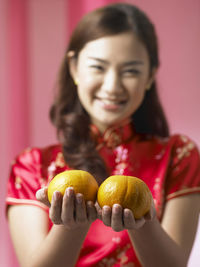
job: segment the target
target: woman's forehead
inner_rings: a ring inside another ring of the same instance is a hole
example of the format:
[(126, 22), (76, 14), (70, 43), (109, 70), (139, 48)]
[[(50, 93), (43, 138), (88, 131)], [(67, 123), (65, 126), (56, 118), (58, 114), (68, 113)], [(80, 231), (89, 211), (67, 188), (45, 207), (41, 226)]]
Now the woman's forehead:
[(147, 51), (144, 45), (135, 34), (127, 32), (125, 33), (115, 35), (102, 37), (98, 39), (88, 42), (83, 48), (80, 53), (81, 56), (89, 58), (98, 58), (105, 59), (105, 61), (107, 57), (112, 58), (127, 58), (131, 57), (146, 58), (147, 54)]

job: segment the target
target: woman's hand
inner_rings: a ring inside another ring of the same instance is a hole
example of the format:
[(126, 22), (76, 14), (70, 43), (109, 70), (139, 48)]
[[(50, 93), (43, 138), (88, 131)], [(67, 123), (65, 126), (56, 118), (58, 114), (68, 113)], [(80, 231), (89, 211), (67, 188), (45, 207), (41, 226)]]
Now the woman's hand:
[(97, 217), (97, 212), (95, 207), (92, 201), (85, 203), (83, 195), (79, 193), (75, 195), (74, 188), (70, 187), (66, 189), (64, 196), (58, 191), (54, 192), (51, 204), (49, 203), (47, 195), (47, 188), (44, 188), (37, 191), (36, 196), (37, 199), (49, 207), (49, 216), (53, 223), (59, 225), (64, 225), (69, 229), (73, 229), (81, 226), (85, 226), (91, 224)]
[(113, 230), (117, 232), (121, 231), (125, 229), (129, 230), (132, 229), (136, 229), (134, 230), (141, 228), (146, 222), (154, 219), (156, 215), (155, 207), (153, 201), (152, 199), (152, 203), (150, 211), (144, 216), (139, 219), (135, 219), (131, 210), (126, 208), (124, 210), (121, 205), (117, 204), (114, 204), (112, 208), (108, 206), (103, 206), (101, 210), (97, 202), (95, 205), (98, 212), (98, 218), (102, 220), (105, 225), (108, 226), (112, 227)]

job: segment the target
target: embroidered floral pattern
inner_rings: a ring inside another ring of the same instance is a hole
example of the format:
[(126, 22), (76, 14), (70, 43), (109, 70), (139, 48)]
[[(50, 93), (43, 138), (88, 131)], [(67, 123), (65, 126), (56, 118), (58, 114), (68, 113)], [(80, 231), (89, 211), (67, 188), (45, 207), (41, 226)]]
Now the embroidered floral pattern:
[(162, 151), (156, 155), (155, 154), (155, 159), (158, 160), (162, 159), (165, 153), (165, 149), (162, 149), (164, 150), (160, 150)]
[(102, 262), (99, 262), (98, 266), (101, 267), (109, 267), (114, 266), (112, 265), (116, 263), (116, 259), (112, 258), (105, 258), (100, 261)]
[(117, 154), (116, 157), (115, 161), (116, 163), (117, 164), (121, 162), (125, 162), (128, 158), (128, 149), (127, 149), (122, 146), (118, 146), (120, 147), (117, 147), (115, 151), (116, 151)]
[(109, 132), (107, 131), (104, 137), (104, 139), (107, 145), (108, 146), (106, 147), (113, 148), (117, 146), (122, 143), (122, 139), (121, 135), (118, 134), (120, 133), (114, 132), (115, 131)]
[(156, 177), (158, 178), (155, 178), (155, 182), (153, 188), (154, 202), (157, 213), (158, 218), (162, 218), (161, 217), (163, 211), (164, 195), (164, 191), (162, 183), (162, 179), (160, 177)]
[(66, 166), (64, 159), (62, 151), (61, 153), (60, 151), (57, 155), (55, 162), (55, 164), (56, 166), (61, 168), (65, 167), (65, 164)]
[(119, 244), (121, 242), (121, 238), (119, 237), (113, 237), (112, 240), (112, 242)]
[(48, 168), (48, 181), (51, 181), (55, 175), (56, 168), (56, 164), (55, 161), (52, 161)]
[(155, 181), (155, 183), (153, 187), (154, 191), (159, 191), (160, 189), (160, 185), (161, 187), (160, 182), (160, 178), (156, 178)]
[(123, 247), (119, 253), (118, 251), (117, 258), (120, 264), (120, 266), (125, 266), (125, 264), (127, 264), (129, 259), (126, 254), (127, 250), (131, 248), (131, 245), (128, 243), (124, 248)]
[(155, 198), (154, 201), (157, 214), (157, 216), (160, 220), (163, 212), (164, 202), (165, 197), (163, 196), (165, 196), (165, 192), (164, 189), (161, 189), (160, 191), (160, 195), (159, 193), (160, 197), (156, 200)]
[(66, 163), (65, 163), (64, 159), (63, 154), (62, 152), (58, 152), (56, 155), (55, 159), (54, 160), (50, 162), (49, 166), (47, 168), (47, 178), (48, 176), (47, 183), (48, 183), (53, 179), (55, 175), (67, 169)]
[(176, 149), (177, 157), (179, 160), (180, 160), (185, 157), (188, 157), (189, 156), (191, 151), (195, 148), (195, 144), (192, 142), (190, 141), (187, 143), (182, 147), (180, 147)]
[(102, 134), (100, 133), (98, 129), (95, 125), (91, 125), (90, 127), (91, 131), (91, 137), (95, 140), (96, 144), (97, 144), (96, 149), (99, 150), (104, 146), (109, 147), (107, 148), (113, 149), (123, 143), (125, 143), (131, 140), (133, 135), (133, 130), (130, 124), (130, 120), (129, 119), (125, 121), (119, 126), (114, 126), (109, 128)]
[(116, 243), (118, 247), (116, 249), (113, 254), (109, 257), (106, 257), (103, 259), (98, 263), (98, 267), (110, 267), (115, 265), (113, 264), (117, 264), (117, 266), (128, 267), (134, 267), (135, 265), (135, 264), (131, 262), (127, 262), (129, 261), (129, 257), (127, 256), (127, 252), (130, 248), (131, 250), (131, 244), (129, 243), (122, 247), (120, 246), (121, 240), (121, 238), (119, 237), (113, 237), (112, 240), (112, 242)]
[(180, 135), (180, 138), (183, 143), (187, 143), (189, 141), (188, 137), (184, 136), (185, 135)]
[(121, 175), (125, 172), (124, 171), (128, 166), (128, 149), (127, 149), (122, 146), (118, 146), (115, 150), (116, 154), (115, 162), (116, 164), (115, 169), (113, 173), (113, 174), (118, 175), (116, 174)]
[(21, 186), (22, 182), (22, 179), (18, 176), (16, 176), (15, 181), (15, 188), (17, 189), (21, 189), (22, 185)]

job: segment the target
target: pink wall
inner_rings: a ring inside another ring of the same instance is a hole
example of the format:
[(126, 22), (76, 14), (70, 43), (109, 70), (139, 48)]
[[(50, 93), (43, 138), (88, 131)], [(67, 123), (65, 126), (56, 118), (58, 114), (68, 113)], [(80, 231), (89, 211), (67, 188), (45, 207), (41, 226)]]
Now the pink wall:
[[(6, 221), (4, 215), (4, 200), (6, 192), (6, 180), (11, 159), (26, 146), (44, 146), (56, 141), (55, 132), (48, 119), (48, 111), (54, 92), (53, 90), (60, 61), (63, 55), (69, 32), (73, 28), (81, 15), (90, 10), (103, 4), (118, 1), (100, 0), (41, 0), (0, 0), (0, 112), (0, 130), (1, 164), (0, 225), (0, 266), (17, 267), (10, 242)], [(124, 2), (130, 2), (137, 5), (145, 10), (155, 23), (158, 33), (160, 44), (161, 65), (158, 76), (161, 98), (169, 120), (172, 132), (180, 132), (189, 135), (200, 147), (200, 126), (197, 122), (197, 118), (200, 113), (200, 107), (199, 103), (200, 95), (199, 85), (200, 81), (200, 76), (197, 72), (200, 68), (200, 0), (171, 0), (165, 1), (155, 0), (132, 0)], [(198, 267), (200, 260), (200, 233), (198, 233), (195, 245), (190, 260), (189, 267)]]
[(197, 122), (196, 118), (199, 113), (199, 101), (200, 93), (199, 89), (200, 79), (199, 71), (200, 67), (200, 55), (199, 51), (200, 39), (200, 0), (182, 0), (172, 1), (174, 0), (163, 1), (159, 5), (159, 0), (145, 1), (136, 0), (134, 1), (128, 1), (138, 5), (148, 12), (153, 21), (155, 22), (159, 37), (161, 64), (158, 78), (160, 87), (160, 94), (167, 114), (169, 119), (172, 132), (182, 132), (187, 134), (191, 137), (200, 145), (200, 127)]
[(0, 0), (0, 96), (0, 123), (1, 127), (0, 132), (1, 162), (0, 160), (1, 175), (0, 180), (1, 184), (0, 205), (0, 266), (4, 267), (18, 267), (9, 236), (4, 211), (4, 201), (6, 193), (6, 184), (8, 173), (10, 163), (14, 156), (27, 146), (42, 146), (56, 141), (54, 130), (50, 124), (48, 118), (48, 109), (53, 96), (53, 89), (60, 61), (63, 55), (67, 38), (67, 34), (66, 1), (52, 1), (46, 0), (42, 1), (26, 0)]
[[(1, 47), (0, 52), (0, 123), (1, 127), (0, 134), (1, 160), (0, 164), (1, 174), (0, 215), (0, 262), (0, 266), (15, 266), (15, 257), (10, 243), (7, 226), (4, 214), (4, 202), (6, 191), (6, 178), (8, 175), (8, 166), (15, 153), (24, 146), (28, 144), (28, 113), (26, 112), (27, 108), (27, 95), (25, 90), (27, 83), (27, 75), (26, 68), (27, 70), (26, 45), (26, 37), (24, 33), (26, 25), (23, 23), (26, 19), (26, 11), (25, 13), (26, 6), (22, 4), (16, 5), (16, 1), (11, 4), (11, 1), (0, 1), (0, 33), (1, 31), (0, 40)], [(13, 49), (12, 43), (16, 43)], [(24, 106), (20, 105), (23, 100)], [(13, 11), (17, 9), (17, 13)], [(8, 18), (12, 16), (12, 20)], [(24, 73), (23, 77), (20, 73)]]
[(64, 54), (67, 37), (67, 19), (66, 14), (67, 12), (66, 1), (39, 1), (29, 0), (28, 11), (29, 9), (29, 53), (30, 57), (29, 78), (29, 85), (30, 95), (29, 102), (30, 122), (31, 120), (30, 129), (30, 145), (37, 146), (42, 146), (56, 141), (55, 132), (48, 119), (48, 111), (53, 98), (55, 82), (61, 59)]

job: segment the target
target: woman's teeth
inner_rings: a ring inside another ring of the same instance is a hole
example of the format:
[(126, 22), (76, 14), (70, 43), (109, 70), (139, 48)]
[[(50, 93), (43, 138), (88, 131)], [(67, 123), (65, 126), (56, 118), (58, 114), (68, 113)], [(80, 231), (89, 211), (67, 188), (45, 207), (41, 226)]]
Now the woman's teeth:
[(115, 110), (116, 112), (119, 108), (123, 107), (121, 106), (127, 102), (124, 100), (116, 100), (118, 99), (113, 100), (109, 99), (97, 98), (97, 99), (102, 107), (107, 110), (113, 111)]
[(103, 99), (98, 99), (101, 101), (106, 104), (111, 105), (117, 105), (125, 103), (125, 100), (117, 100)]

